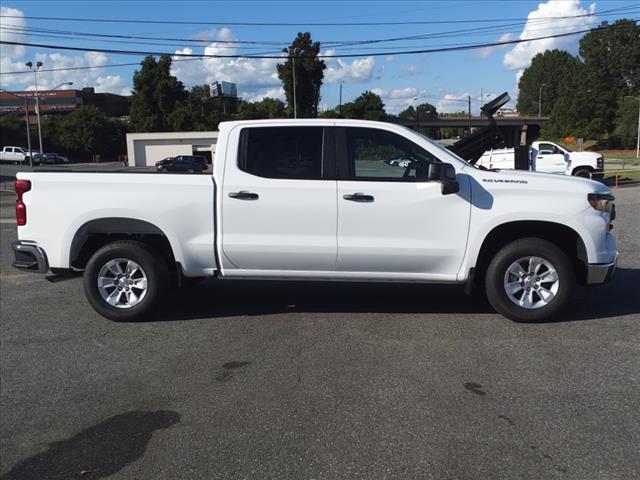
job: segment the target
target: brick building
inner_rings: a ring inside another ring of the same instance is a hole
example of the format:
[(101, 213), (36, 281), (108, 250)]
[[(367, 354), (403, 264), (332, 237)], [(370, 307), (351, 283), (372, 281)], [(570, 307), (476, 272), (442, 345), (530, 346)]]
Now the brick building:
[[(69, 113), (83, 106), (94, 105), (108, 116), (113, 117), (121, 117), (129, 115), (130, 97), (107, 93), (96, 93), (94, 88), (84, 88), (80, 90), (40, 90), (38, 94), (41, 115), (58, 114), (64, 114)], [(28, 106), (30, 115), (34, 114), (35, 120), (35, 91), (16, 91), (11, 94), (4, 92), (0, 92), (0, 115), (10, 114), (25, 115), (24, 100), (18, 98), (14, 95), (27, 99)]]

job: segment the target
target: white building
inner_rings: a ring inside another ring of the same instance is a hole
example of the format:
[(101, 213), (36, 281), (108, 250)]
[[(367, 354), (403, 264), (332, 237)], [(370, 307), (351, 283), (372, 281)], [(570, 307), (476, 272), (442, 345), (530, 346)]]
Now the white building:
[(174, 157), (180, 155), (199, 155), (207, 157), (210, 162), (215, 152), (218, 135), (218, 131), (206, 131), (202, 132), (163, 132), (141, 133), (130, 133), (126, 134), (128, 162), (129, 166), (152, 166), (158, 161), (168, 157)]

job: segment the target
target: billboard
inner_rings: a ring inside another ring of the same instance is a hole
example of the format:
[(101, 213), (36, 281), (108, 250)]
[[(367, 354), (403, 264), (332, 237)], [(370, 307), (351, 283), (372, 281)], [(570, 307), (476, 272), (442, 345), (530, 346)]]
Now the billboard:
[(213, 97), (228, 97), (237, 98), (237, 84), (235, 83), (223, 81), (219, 82), (215, 81), (210, 85), (210, 95)]

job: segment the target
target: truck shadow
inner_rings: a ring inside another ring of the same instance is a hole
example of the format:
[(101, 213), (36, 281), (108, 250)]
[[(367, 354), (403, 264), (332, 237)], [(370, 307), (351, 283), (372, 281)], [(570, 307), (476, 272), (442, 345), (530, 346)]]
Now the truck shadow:
[[(301, 312), (320, 313), (482, 314), (496, 314), (482, 295), (467, 296), (460, 285), (399, 284), (338, 282), (247, 281), (237, 280), (219, 280), (211, 279), (193, 287), (182, 289), (175, 294), (160, 314), (156, 315), (148, 321), (167, 321), (240, 316), (251, 316)], [(590, 290), (578, 287), (573, 304), (563, 316), (554, 321), (561, 322), (608, 318), (640, 313), (640, 298), (634, 290), (640, 283), (640, 269), (619, 269), (611, 283)]]

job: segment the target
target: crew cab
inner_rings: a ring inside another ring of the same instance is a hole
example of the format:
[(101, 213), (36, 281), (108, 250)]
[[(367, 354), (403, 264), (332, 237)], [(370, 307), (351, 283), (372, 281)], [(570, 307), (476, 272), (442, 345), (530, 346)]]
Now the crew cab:
[(5, 146), (0, 152), (0, 161), (8, 162), (12, 162), (18, 164), (28, 162), (30, 158), (28, 150), (21, 147), (11, 146)]
[[(530, 170), (538, 172), (570, 175), (588, 178), (602, 178), (604, 173), (604, 159), (602, 154), (595, 152), (574, 152), (553, 142), (547, 141), (534, 141), (530, 149)], [(515, 169), (515, 151), (512, 147), (487, 150), (478, 160), (477, 165), (490, 169)]]
[[(16, 267), (45, 273), (82, 272), (86, 297), (97, 312), (113, 320), (133, 320), (150, 315), (172, 285), (181, 285), (185, 279), (217, 276), (223, 278), (445, 283), (466, 285), (466, 289), (483, 288), (495, 310), (517, 321), (540, 321), (558, 314), (571, 300), (576, 283), (592, 285), (606, 282), (615, 270), (617, 255), (616, 242), (610, 230), (615, 213), (611, 191), (603, 184), (586, 179), (518, 171), (490, 171), (477, 168), (415, 131), (394, 124), (356, 120), (308, 119), (221, 122), (212, 175), (180, 175), (149, 173), (21, 172), (16, 179), (18, 240), (14, 245)], [(398, 158), (411, 159), (405, 166), (388, 162)]]

